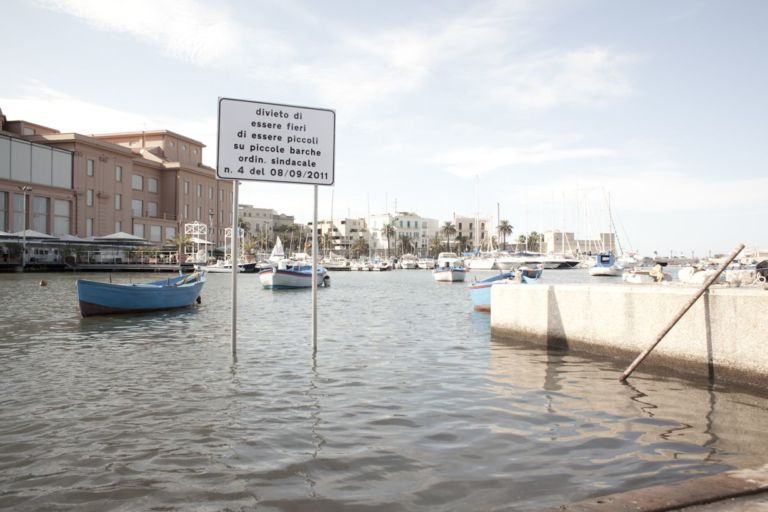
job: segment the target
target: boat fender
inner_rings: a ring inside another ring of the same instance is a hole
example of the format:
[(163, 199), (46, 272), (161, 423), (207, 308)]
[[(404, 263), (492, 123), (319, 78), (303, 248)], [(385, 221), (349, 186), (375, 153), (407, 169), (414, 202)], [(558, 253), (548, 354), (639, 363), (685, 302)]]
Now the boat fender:
[(201, 296), (198, 296), (196, 299), (196, 303), (199, 304), (203, 303), (202, 302)]
[(323, 279), (323, 287), (330, 287), (330, 278), (329, 276), (325, 276)]
[(44, 279), (40, 281), (39, 285), (40, 287), (44, 287), (48, 285), (47, 281)]

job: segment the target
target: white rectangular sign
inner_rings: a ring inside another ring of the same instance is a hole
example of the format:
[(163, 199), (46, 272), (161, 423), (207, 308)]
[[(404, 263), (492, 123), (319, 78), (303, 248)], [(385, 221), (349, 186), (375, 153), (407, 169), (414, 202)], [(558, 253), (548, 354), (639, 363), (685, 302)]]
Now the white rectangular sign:
[(335, 112), (327, 109), (294, 106), (225, 98), (219, 98), (217, 177), (225, 179), (248, 180), (323, 185), (334, 185), (335, 125)]

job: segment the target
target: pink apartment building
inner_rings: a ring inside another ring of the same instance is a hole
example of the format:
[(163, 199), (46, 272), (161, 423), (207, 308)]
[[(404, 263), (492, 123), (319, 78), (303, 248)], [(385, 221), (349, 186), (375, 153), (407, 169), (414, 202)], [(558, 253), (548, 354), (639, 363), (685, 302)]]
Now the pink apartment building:
[(25, 121), (7, 121), (0, 110), (0, 231), (17, 232), (27, 228), (54, 236), (73, 235), (80, 237), (103, 236), (122, 231), (138, 236), (158, 245), (184, 232), (184, 224), (197, 221), (209, 226), (209, 240), (217, 246), (224, 244), (224, 229), (231, 226), (233, 187), (231, 181), (217, 180), (214, 169), (202, 163), (203, 143), (167, 130), (91, 135), (67, 133)]

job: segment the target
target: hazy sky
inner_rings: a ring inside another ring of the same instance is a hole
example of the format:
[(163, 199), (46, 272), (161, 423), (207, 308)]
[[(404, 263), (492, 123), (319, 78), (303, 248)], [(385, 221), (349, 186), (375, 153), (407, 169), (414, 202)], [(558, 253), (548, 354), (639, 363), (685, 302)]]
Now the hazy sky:
[[(96, 133), (166, 128), (205, 142), (204, 162), (216, 166), (217, 97), (228, 97), (336, 110), (336, 185), (320, 189), (320, 218), (334, 218), (404, 210), (445, 221), (455, 214), (500, 216), (515, 226), (515, 233), (563, 228), (588, 238), (609, 227), (608, 196), (621, 244), (647, 254), (728, 252), (740, 242), (768, 250), (768, 135), (767, 96), (768, 1), (737, 1), (372, 1), (8, 0), (1, 10), (4, 44), (0, 46), (0, 107), (9, 119), (25, 119), (69, 132)], [(311, 186), (246, 182), (240, 201), (311, 220), (313, 195)]]

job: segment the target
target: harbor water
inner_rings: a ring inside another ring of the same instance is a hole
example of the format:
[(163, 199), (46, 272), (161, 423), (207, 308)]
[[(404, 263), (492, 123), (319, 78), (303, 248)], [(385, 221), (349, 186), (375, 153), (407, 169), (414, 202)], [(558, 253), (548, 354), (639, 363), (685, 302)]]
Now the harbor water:
[[(641, 368), (625, 386), (616, 380), (624, 368), (607, 359), (492, 339), (489, 315), (473, 311), (466, 283), (435, 283), (428, 271), (332, 273), (332, 287), (318, 289), (319, 321), (318, 351), (312, 353), (309, 291), (264, 291), (255, 275), (238, 276), (238, 360), (233, 364), (230, 352), (230, 275), (209, 274), (200, 305), (183, 311), (80, 319), (73, 274), (0, 274), (0, 510), (153, 511), (458, 511), (529, 510), (768, 462), (768, 396), (644, 373)], [(544, 271), (544, 283), (589, 281), (584, 270)], [(89, 274), (88, 279), (120, 281), (156, 279), (158, 275)]]

